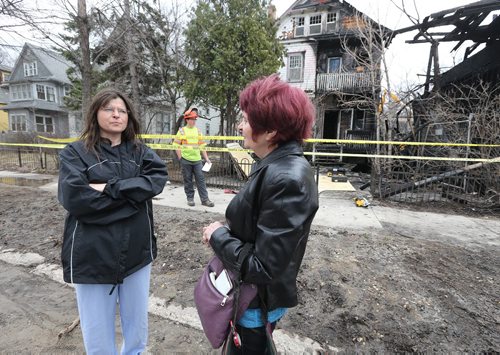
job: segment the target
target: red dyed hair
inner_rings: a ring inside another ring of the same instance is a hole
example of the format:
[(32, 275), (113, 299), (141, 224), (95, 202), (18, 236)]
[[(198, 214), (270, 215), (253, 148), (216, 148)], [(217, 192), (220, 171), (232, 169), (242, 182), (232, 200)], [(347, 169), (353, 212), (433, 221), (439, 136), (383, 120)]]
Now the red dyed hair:
[(241, 110), (247, 114), (248, 121), (252, 129), (254, 138), (263, 133), (276, 130), (276, 134), (271, 143), (278, 144), (293, 140), (302, 143), (303, 139), (310, 137), (312, 132), (312, 128), (315, 118), (315, 110), (313, 104), (303, 90), (292, 86), (280, 80), (278, 75), (274, 74), (270, 76), (258, 79), (252, 82), (240, 93), (239, 102)]

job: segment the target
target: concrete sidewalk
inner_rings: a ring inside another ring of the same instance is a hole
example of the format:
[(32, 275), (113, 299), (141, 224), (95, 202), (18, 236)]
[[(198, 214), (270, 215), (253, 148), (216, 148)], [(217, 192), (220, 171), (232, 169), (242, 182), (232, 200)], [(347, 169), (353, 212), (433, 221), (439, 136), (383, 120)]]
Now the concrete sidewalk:
[[(489, 217), (476, 218), (466, 216), (414, 211), (374, 205), (365, 208), (356, 206), (353, 199), (360, 195), (360, 191), (325, 191), (320, 194), (320, 206), (312, 225), (327, 227), (337, 230), (343, 230), (355, 232), (381, 232), (385, 231), (399, 234), (404, 237), (458, 243), (500, 246), (500, 219)], [(188, 207), (182, 185), (166, 185), (164, 191), (154, 199), (154, 203), (165, 206), (211, 212), (224, 214), (227, 206), (235, 194), (227, 194), (221, 189), (208, 188), (210, 198), (216, 205), (211, 208), (203, 206), (195, 195), (196, 206)]]
[[(353, 200), (357, 193), (341, 191), (337, 194), (325, 193), (320, 194), (320, 206), (315, 218), (313, 224), (328, 227), (334, 227), (340, 229), (356, 227), (363, 229), (382, 229), (383, 227), (370, 208), (360, 208), (355, 206)], [(210, 199), (214, 202), (215, 206), (211, 208), (203, 206), (196, 194), (195, 197), (196, 206), (192, 207), (187, 206), (187, 202), (182, 185), (173, 184), (171, 185), (166, 185), (163, 192), (155, 198), (154, 202), (157, 204), (172, 207), (183, 208), (225, 214), (226, 207), (234, 196), (234, 194), (224, 193), (223, 189), (208, 188)]]
[[(466, 216), (415, 211), (372, 205), (367, 208), (357, 207), (354, 203), (353, 198), (362, 194), (366, 196), (366, 192), (354, 191), (325, 191), (320, 194), (320, 206), (312, 225), (331, 228), (336, 231), (347, 231), (368, 233), (371, 231), (376, 233), (385, 232), (396, 233), (405, 237), (455, 243), (463, 243), (481, 245), (500, 246), (500, 219), (492, 217), (475, 218)], [(192, 207), (188, 206), (182, 185), (176, 184), (165, 185), (164, 191), (153, 200), (155, 204), (165, 206), (224, 214), (227, 206), (235, 194), (224, 193), (224, 189), (208, 188), (210, 198), (216, 205), (211, 208), (202, 206), (196, 193), (195, 198), (196, 205)], [(0, 183), (36, 186), (43, 184), (40, 188), (57, 193), (57, 177), (49, 175), (29, 174), (6, 171), (0, 171)], [(37, 179), (32, 184), (26, 183), (33, 179)]]

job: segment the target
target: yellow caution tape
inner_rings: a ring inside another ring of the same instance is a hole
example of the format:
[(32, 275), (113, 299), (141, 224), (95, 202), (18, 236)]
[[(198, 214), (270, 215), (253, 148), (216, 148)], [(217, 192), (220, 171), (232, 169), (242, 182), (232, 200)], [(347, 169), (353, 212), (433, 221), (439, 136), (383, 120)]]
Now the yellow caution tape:
[[(143, 139), (174, 139), (179, 138), (183, 139), (187, 137), (181, 135), (179, 136), (171, 134), (140, 134), (139, 137)], [(242, 140), (245, 139), (241, 136), (211, 136), (203, 135), (198, 137), (199, 138), (203, 140)], [(192, 138), (191, 135), (190, 138)]]
[[(388, 145), (411, 146), (437, 146), (460, 147), (486, 147), (493, 148), (500, 147), (500, 144), (483, 144), (461, 143), (430, 142), (385, 141), (365, 140), (328, 139), (306, 139), (305, 142), (310, 143), (321, 143), (344, 144), (373, 144)], [(143, 139), (173, 139), (177, 138), (177, 135), (167, 134), (142, 134), (138, 136)], [(200, 136), (201, 139), (206, 140), (243, 140), (243, 137), (239, 136)], [(38, 138), (58, 143), (69, 143), (77, 140), (79, 138), (53, 138), (38, 136)], [(178, 136), (182, 139), (186, 138), (186, 136)]]
[[(187, 136), (179, 136), (171, 134), (140, 134), (138, 138), (147, 139), (174, 139), (178, 138), (185, 139)], [(240, 136), (200, 136), (198, 137), (204, 140), (243, 140), (244, 138)], [(75, 141), (80, 138), (53, 138), (41, 136), (37, 136), (38, 138), (58, 143), (70, 143)], [(191, 136), (188, 138), (192, 138)]]
[(386, 141), (364, 140), (354, 140), (332, 139), (306, 139), (305, 142), (312, 143), (335, 143), (358, 144), (369, 144), (392, 145), (397, 145), (428, 146), (444, 146), (467, 147), (492, 147), (490, 148), (500, 147), (500, 144), (483, 144), (461, 143), (455, 143), (433, 142), (418, 142), (396, 141)]
[(58, 149), (62, 149), (67, 145), (65, 144), (38, 144), (32, 143), (34, 144), (20, 143), (4, 143), (0, 142), (0, 145), (7, 146), (29, 147), (48, 148)]
[[(486, 158), (462, 158), (442, 157), (420, 156), (379, 155), (375, 154), (338, 153), (313, 152), (304, 152), (304, 155), (313, 156), (324, 156), (347, 157), (375, 158), (386, 159), (422, 160), (433, 161), (450, 161), (473, 162), (496, 163), (500, 163), (500, 157), (490, 159)], [(154, 143), (146, 144), (153, 149), (164, 150), (200, 150), (200, 147), (189, 147), (170, 144)], [(37, 144), (15, 143), (0, 143), (0, 145), (6, 146), (29, 147), (63, 149), (66, 144)], [(250, 153), (254, 151), (248, 149), (226, 148), (205, 146), (201, 150), (213, 152), (233, 152), (238, 151)]]
[(59, 143), (70, 143), (75, 141), (79, 139), (77, 138), (54, 138), (39, 136), (36, 137), (39, 138), (49, 141)]
[(308, 152), (304, 152), (304, 155), (315, 156), (326, 156), (349, 157), (363, 157), (370, 158), (393, 159), (416, 160), (443, 161), (451, 161), (474, 162), (496, 163), (500, 162), (500, 157), (490, 159), (488, 158), (459, 158), (441, 157), (419, 156), (410, 156), (388, 155), (365, 154), (343, 153), (324, 153)]
[(166, 150), (199, 150), (217, 152), (233, 152), (237, 151), (250, 153), (254, 151), (247, 149), (228, 148), (204, 146), (200, 148), (201, 147), (187, 146), (183, 146), (170, 144), (152, 143), (147, 143), (147, 145), (153, 149)]

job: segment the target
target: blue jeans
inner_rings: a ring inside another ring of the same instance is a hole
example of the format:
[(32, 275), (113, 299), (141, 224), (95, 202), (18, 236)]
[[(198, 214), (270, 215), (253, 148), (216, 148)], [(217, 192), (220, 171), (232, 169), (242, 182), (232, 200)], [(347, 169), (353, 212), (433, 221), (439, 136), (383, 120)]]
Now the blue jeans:
[(148, 307), (151, 264), (149, 264), (124, 279), (122, 284), (117, 285), (112, 294), (109, 294), (113, 285), (107, 284), (75, 284), (80, 321), (86, 353), (90, 355), (104, 354), (117, 355), (115, 343), (115, 323), (117, 302), (118, 301), (123, 339), (121, 354), (138, 354), (144, 352), (147, 344), (148, 332)]
[(203, 164), (202, 161), (192, 162), (182, 158), (181, 160), (182, 172), (183, 176), (184, 190), (188, 200), (194, 200), (193, 174), (195, 179), (199, 195), (202, 202), (209, 199), (208, 194), (206, 187), (205, 178), (202, 169)]

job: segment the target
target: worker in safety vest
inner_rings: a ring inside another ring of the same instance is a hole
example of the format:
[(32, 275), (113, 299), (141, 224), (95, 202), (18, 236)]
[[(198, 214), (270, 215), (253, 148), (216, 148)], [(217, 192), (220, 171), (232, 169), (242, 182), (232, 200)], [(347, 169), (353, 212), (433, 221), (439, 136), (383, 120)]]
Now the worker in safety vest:
[(198, 111), (195, 107), (184, 113), (185, 126), (180, 128), (173, 143), (175, 145), (182, 146), (182, 149), (176, 150), (177, 156), (181, 163), (185, 193), (187, 197), (187, 204), (190, 206), (195, 206), (194, 197), (193, 174), (195, 179), (202, 205), (209, 207), (213, 207), (214, 203), (209, 199), (204, 175), (202, 170), (203, 164), (201, 158), (202, 154), (206, 163), (211, 164), (207, 152), (201, 149), (207, 144), (202, 140), (202, 135), (196, 126), (196, 121), (198, 117)]

